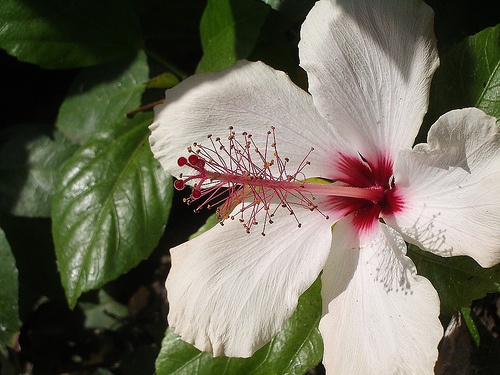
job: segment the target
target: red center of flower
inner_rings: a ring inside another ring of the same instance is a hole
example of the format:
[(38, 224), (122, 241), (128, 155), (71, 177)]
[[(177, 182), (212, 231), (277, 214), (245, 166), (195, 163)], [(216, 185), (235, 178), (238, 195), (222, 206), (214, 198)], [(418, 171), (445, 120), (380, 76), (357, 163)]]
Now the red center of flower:
[[(208, 147), (197, 143), (188, 148), (190, 156), (178, 158), (178, 166), (189, 167), (193, 174), (180, 176), (174, 183), (174, 187), (179, 190), (183, 189), (188, 182), (194, 185), (190, 197), (185, 200), (188, 205), (198, 201), (197, 211), (204, 207), (210, 208), (219, 204), (217, 212), (220, 223), (229, 218), (234, 219), (234, 209), (239, 205), (239, 219), (249, 233), (251, 226), (258, 224), (257, 215), (264, 211), (262, 235), (267, 224), (272, 224), (275, 213), (279, 208), (285, 208), (294, 216), (300, 228), (301, 224), (293, 208), (298, 207), (316, 210), (328, 219), (325, 213), (334, 210), (345, 216), (353, 213), (354, 223), (359, 230), (367, 230), (378, 220), (379, 216), (390, 214), (402, 209), (403, 202), (391, 180), (392, 172), (392, 163), (389, 158), (380, 157), (374, 163), (358, 158), (342, 155), (334, 161), (341, 175), (335, 177), (336, 183), (315, 183), (305, 180), (304, 169), (310, 164), (307, 158), (313, 150), (312, 148), (292, 174), (287, 171), (288, 158), (282, 158), (278, 152), (274, 130), (269, 131), (262, 151), (257, 147), (250, 134), (242, 133), (242, 141), (238, 139), (230, 126), (227, 147), (219, 138), (207, 137), (210, 143)], [(318, 195), (322, 197), (325, 207), (318, 207), (317, 200)]]
[(378, 221), (381, 216), (393, 214), (402, 210), (404, 206), (404, 201), (393, 178), (393, 159), (381, 153), (373, 160), (366, 160), (362, 156), (356, 157), (341, 155), (335, 160), (338, 169), (342, 175), (336, 177), (336, 180), (353, 187), (379, 189), (384, 193), (376, 200), (361, 199), (349, 197), (333, 197), (329, 198), (329, 202), (335, 210), (340, 210), (346, 215), (353, 213), (353, 222), (358, 230), (369, 230)]

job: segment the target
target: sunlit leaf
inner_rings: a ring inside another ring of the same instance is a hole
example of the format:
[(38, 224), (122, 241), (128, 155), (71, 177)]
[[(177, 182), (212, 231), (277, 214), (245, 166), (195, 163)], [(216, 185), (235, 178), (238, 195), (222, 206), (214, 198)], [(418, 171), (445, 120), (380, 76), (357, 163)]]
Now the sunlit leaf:
[(76, 152), (63, 168), (61, 180), (53, 200), (52, 212), (54, 241), (61, 278), (70, 306), (74, 306), (81, 293), (99, 287), (134, 267), (143, 259), (150, 255), (163, 233), (170, 209), (172, 192), (171, 180), (153, 157), (148, 142), (149, 133), (148, 126), (152, 121), (152, 114), (142, 114), (131, 120), (124, 120), (116, 125), (113, 132), (99, 133)]
[(126, 113), (139, 107), (141, 103), (141, 97), (146, 87), (149, 71), (145, 54), (141, 51), (135, 57), (84, 69), (76, 78), (71, 87), (67, 97), (61, 106), (57, 120), (56, 125), (67, 137), (77, 143), (83, 143), (100, 131), (106, 131), (111, 124), (125, 119)]
[(8, 242), (2, 229), (0, 229), (0, 310), (0, 348), (6, 345), (12, 345), (14, 341), (14, 336), (19, 330), (18, 301), (18, 272), (16, 266), (14, 257), (12, 253)]
[(5, 129), (0, 134), (0, 138), (5, 142), (0, 145), (0, 204), (2, 208), (17, 216), (36, 217), (49, 217), (52, 197), (55, 191), (61, 168), (77, 147), (70, 142), (57, 132), (52, 138), (48, 127), (33, 125), (24, 125)]
[(133, 9), (127, 0), (110, 0), (106, 1), (92, 0), (75, 0), (71, 1), (57, 0), (1, 0), (0, 8), (0, 47), (20, 60), (36, 64), (46, 68), (66, 68), (83, 67), (97, 64), (134, 53), (143, 44), (139, 24)]
[(458, 257), (445, 258), (422, 251), (412, 245), (408, 253), (415, 263), (418, 273), (429, 279), (436, 289), (439, 295), (441, 303), (441, 313), (446, 316), (450, 316), (463, 307), (470, 306), (472, 301), (484, 297), (486, 293), (495, 292), (500, 292), (500, 264), (492, 268), (485, 269), (481, 267), (471, 258), (462, 256)]
[(198, 66), (198, 72), (215, 71), (228, 67), (234, 64), (237, 60), (247, 58), (251, 53), (257, 41), (261, 29), (269, 13), (270, 8), (264, 4), (251, 0), (209, 0), (201, 21), (200, 28), (201, 38), (204, 55)]
[(317, 328), (321, 314), (320, 280), (318, 279), (300, 298), (297, 309), (284, 328), (271, 342), (262, 348), (249, 358), (240, 358), (214, 357), (210, 354), (201, 352), (191, 345), (184, 342), (169, 329), (163, 342), (161, 351), (156, 363), (157, 375), (234, 375), (245, 374), (260, 375), (279, 374), (302, 375), (321, 361), (323, 350), (323, 343)]
[(421, 134), (426, 134), (429, 126), (440, 116), (452, 109), (471, 107), (476, 107), (495, 117), (500, 118), (500, 25), (486, 29), (473, 36), (469, 37), (451, 49), (441, 57), (441, 63), (432, 81), (429, 111), (426, 118), (427, 126), (422, 129)]

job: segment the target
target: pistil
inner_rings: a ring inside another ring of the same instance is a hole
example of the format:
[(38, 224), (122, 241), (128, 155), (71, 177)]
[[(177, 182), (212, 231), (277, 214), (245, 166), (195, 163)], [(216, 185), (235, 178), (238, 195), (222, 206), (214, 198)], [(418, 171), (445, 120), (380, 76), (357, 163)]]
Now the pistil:
[(369, 200), (375, 203), (383, 199), (385, 189), (381, 186), (375, 186), (367, 188), (337, 185), (332, 183), (312, 183), (301, 181), (276, 180), (256, 178), (252, 176), (230, 174), (226, 174), (207, 172), (206, 177), (212, 182), (217, 181), (242, 187), (247, 186), (251, 186), (255, 188), (265, 188), (273, 190), (289, 191), (295, 191), (301, 194), (309, 193), (313, 196), (328, 196), (337, 197), (356, 198)]
[[(263, 235), (267, 224), (272, 224), (276, 211), (282, 207), (295, 217), (298, 227), (302, 226), (293, 209), (298, 207), (315, 210), (328, 219), (328, 214), (321, 209), (338, 209), (347, 214), (356, 211), (369, 209), (374, 211), (369, 220), (375, 222), (380, 211), (394, 211), (391, 204), (398, 208), (400, 204), (396, 195), (394, 199), (389, 180), (391, 166), (383, 173), (376, 174), (364, 159), (356, 160), (346, 159), (345, 164), (346, 170), (353, 170), (363, 177), (360, 181), (345, 181), (341, 179), (337, 181), (321, 183), (307, 179), (304, 170), (310, 163), (307, 159), (314, 148), (310, 150), (292, 173), (287, 170), (289, 160), (280, 156), (277, 148), (274, 127), (269, 131), (262, 152), (257, 146), (249, 133), (242, 133), (243, 140), (238, 140), (231, 126), (229, 127), (228, 145), (223, 144), (219, 137), (206, 136), (212, 145), (207, 146), (196, 143), (188, 147), (189, 157), (179, 157), (177, 165), (189, 168), (191, 174), (181, 174), (174, 184), (176, 190), (181, 190), (188, 184), (193, 186), (191, 194), (185, 201), (188, 205), (196, 202), (196, 211), (217, 206), (218, 220), (222, 223), (228, 218), (233, 219), (237, 215), (248, 233), (259, 217), (264, 220)], [(380, 175), (384, 178), (375, 178)]]

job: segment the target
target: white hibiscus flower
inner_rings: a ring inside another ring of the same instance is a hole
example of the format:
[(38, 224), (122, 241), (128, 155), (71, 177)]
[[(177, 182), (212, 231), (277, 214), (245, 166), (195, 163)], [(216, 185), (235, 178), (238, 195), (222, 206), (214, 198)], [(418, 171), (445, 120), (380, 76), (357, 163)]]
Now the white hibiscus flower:
[[(419, 0), (319, 0), (303, 22), (299, 47), (300, 65), (308, 74), (309, 94), (293, 84), (286, 75), (259, 62), (241, 62), (222, 72), (194, 75), (167, 92), (165, 103), (157, 107), (155, 121), (151, 126), (151, 149), (166, 171), (181, 178), (175, 186), (196, 185), (189, 201), (202, 206), (223, 201), (222, 218), (236, 217), (171, 250), (172, 268), (166, 284), (170, 306), (169, 322), (177, 334), (200, 349), (219, 355), (249, 357), (278, 333), (294, 311), (299, 297), (322, 272), (323, 315), (319, 328), (324, 340), (324, 365), (330, 374), (432, 374), (441, 333), (438, 295), (429, 281), (419, 275), (406, 253), (405, 240), (440, 256), (469, 255), (486, 268), (500, 262), (500, 143), (495, 119), (474, 108), (451, 111), (440, 118), (430, 129), (427, 143), (411, 148), (427, 108), (430, 80), (438, 64), (431, 9)], [(229, 186), (229, 198), (220, 198), (220, 187)], [(192, 143), (190, 159), (181, 157)], [(247, 231), (241, 228), (240, 216)]]

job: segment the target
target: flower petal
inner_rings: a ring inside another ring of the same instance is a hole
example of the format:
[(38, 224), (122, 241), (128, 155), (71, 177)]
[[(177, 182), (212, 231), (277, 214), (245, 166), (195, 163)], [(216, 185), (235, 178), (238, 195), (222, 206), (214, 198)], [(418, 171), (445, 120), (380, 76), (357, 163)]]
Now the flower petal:
[(323, 267), (331, 246), (331, 223), (316, 212), (304, 211), (302, 228), (298, 228), (294, 218), (285, 210), (278, 210), (272, 225), (268, 225), (264, 237), (257, 230), (247, 234), (238, 220), (227, 220), (224, 226), (217, 226), (197, 237), (171, 250), (172, 267), (166, 283), (170, 308), (168, 317), (169, 323), (184, 340), (193, 344), (200, 350), (213, 352), (216, 356), (248, 357), (277, 334), (296, 308), (299, 296), (314, 282)]
[[(180, 174), (181, 170), (177, 165), (177, 159), (186, 154), (186, 148), (195, 142), (208, 143), (206, 136), (210, 133), (223, 139), (227, 138), (229, 126), (233, 126), (235, 131), (239, 136), (243, 132), (249, 132), (263, 154), (266, 150), (266, 134), (274, 125), (276, 129), (277, 147), (283, 152), (282, 159), (288, 156), (287, 169), (291, 175), (304, 160), (312, 146), (316, 149), (307, 159), (312, 163), (305, 171), (309, 177), (322, 177), (328, 169), (327, 151), (337, 150), (342, 141), (332, 128), (318, 113), (309, 94), (292, 83), (285, 73), (273, 69), (260, 62), (240, 61), (234, 66), (224, 71), (194, 75), (167, 92), (164, 104), (155, 107), (155, 121), (150, 128), (152, 132), (150, 140), (153, 153), (167, 171), (175, 176)], [(271, 141), (267, 147), (267, 154), (272, 158)]]
[(319, 327), (325, 343), (324, 362), (328, 374), (431, 374), (438, 354), (437, 347), (443, 332), (439, 319), (439, 300), (436, 292), (428, 280), (416, 274), (415, 266), (409, 258), (405, 256), (406, 246), (399, 234), (384, 224), (379, 224), (370, 235), (359, 237), (353, 227), (349, 216), (336, 224), (333, 230), (332, 250), (322, 275), (324, 314)]
[(428, 135), (428, 143), (415, 146), (413, 150), (403, 151), (397, 156), (395, 164), (395, 178), (396, 184), (404, 200), (405, 208), (392, 217), (384, 218), (388, 224), (398, 229), (405, 235), (405, 239), (424, 249), (442, 256), (469, 255), (485, 268), (500, 263), (500, 171), (500, 139), (499, 130), (495, 123), (495, 119), (474, 108), (450, 111), (440, 118), (431, 128)]
[(318, 109), (325, 118), (337, 127), (338, 131), (367, 159), (376, 157), (378, 151), (391, 152), (391, 160), (400, 148), (411, 147), (428, 106), (428, 95), (431, 78), (438, 65), (438, 59), (433, 32), (433, 12), (423, 1), (413, 0), (361, 0), (343, 1), (323, 0), (316, 3), (302, 26), (299, 48), (301, 65), (309, 75), (309, 90)]

